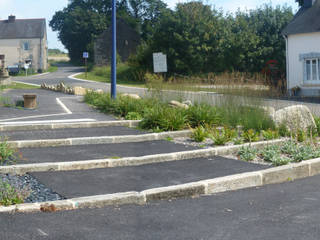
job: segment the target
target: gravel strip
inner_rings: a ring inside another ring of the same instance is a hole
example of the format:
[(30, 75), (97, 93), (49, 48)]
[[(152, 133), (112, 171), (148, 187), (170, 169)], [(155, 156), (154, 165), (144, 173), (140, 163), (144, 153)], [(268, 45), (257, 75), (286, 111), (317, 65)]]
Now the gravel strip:
[(10, 184), (12, 186), (18, 189), (27, 189), (31, 191), (31, 193), (29, 197), (25, 200), (25, 203), (43, 202), (50, 201), (60, 200), (65, 199), (65, 198), (54, 192), (41, 183), (35, 178), (31, 175), (27, 174), (20, 176), (9, 174), (0, 174), (0, 181), (6, 182)]

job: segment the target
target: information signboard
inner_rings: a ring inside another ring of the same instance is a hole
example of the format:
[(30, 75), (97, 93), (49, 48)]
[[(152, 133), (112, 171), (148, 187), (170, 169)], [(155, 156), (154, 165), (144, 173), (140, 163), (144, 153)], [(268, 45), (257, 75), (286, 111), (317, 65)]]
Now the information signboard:
[(160, 52), (158, 53), (153, 53), (153, 61), (154, 69), (154, 73), (158, 73), (167, 72), (167, 56), (164, 54)]
[(83, 52), (83, 58), (87, 58), (85, 59), (89, 58), (89, 53), (87, 52)]

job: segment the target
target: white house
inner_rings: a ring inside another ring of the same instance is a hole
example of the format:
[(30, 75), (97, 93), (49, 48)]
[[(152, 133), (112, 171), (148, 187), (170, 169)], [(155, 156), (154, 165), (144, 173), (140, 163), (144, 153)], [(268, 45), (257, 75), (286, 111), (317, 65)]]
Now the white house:
[[(320, 96), (320, 0), (304, 0), (303, 5), (292, 20), (283, 31), (283, 34), (286, 40), (287, 78), (287, 87), (290, 93), (296, 92), (299, 96)], [(292, 91), (297, 89), (299, 91)]]
[(9, 16), (7, 20), (0, 20), (0, 55), (5, 55), (6, 66), (10, 66), (15, 65), (23, 66), (26, 62), (30, 62), (33, 69), (37, 71), (43, 71), (47, 69), (48, 62), (47, 57), (47, 40), (46, 23), (45, 19), (18, 19), (14, 16)]

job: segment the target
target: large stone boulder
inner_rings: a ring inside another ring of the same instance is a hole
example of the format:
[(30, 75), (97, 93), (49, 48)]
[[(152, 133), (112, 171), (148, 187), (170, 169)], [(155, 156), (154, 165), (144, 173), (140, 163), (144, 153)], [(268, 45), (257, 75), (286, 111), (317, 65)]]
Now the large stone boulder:
[(74, 94), (75, 95), (83, 96), (86, 95), (87, 89), (79, 86), (76, 86), (73, 88)]
[(291, 106), (275, 111), (273, 118), (277, 126), (280, 126), (281, 124), (285, 124), (289, 130), (295, 132), (301, 129), (305, 131), (310, 127), (316, 128), (316, 125), (312, 114), (309, 108), (303, 105), (293, 105), (295, 106)]
[(138, 95), (136, 94), (123, 93), (125, 94), (123, 94), (120, 96), (127, 97), (134, 99), (138, 99), (137, 100), (142, 98)]
[(173, 101), (170, 101), (169, 105), (173, 107), (184, 108), (184, 109), (188, 109), (190, 107), (188, 105), (177, 101), (171, 100)]

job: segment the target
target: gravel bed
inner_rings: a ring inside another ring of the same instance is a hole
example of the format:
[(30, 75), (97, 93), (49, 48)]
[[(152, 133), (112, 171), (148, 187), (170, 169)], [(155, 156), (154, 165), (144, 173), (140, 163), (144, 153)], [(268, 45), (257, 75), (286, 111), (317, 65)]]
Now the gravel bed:
[(9, 174), (0, 174), (0, 180), (7, 182), (12, 186), (13, 186), (18, 189), (27, 189), (31, 191), (31, 192), (30, 196), (26, 199), (25, 198), (25, 203), (43, 202), (50, 201), (60, 200), (65, 199), (65, 198), (54, 192), (41, 183), (35, 178), (31, 175), (27, 174), (21, 176)]

